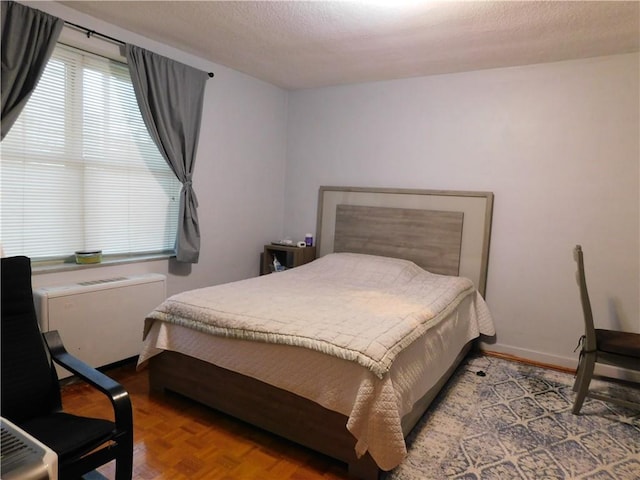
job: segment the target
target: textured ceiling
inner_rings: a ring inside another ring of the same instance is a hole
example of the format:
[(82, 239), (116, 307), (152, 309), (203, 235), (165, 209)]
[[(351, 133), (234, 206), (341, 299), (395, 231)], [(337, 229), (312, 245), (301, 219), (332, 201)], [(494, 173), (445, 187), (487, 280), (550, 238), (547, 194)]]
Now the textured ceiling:
[(640, 2), (592, 1), (397, 1), (362, 0), (358, 1), (85, 1), (60, 1), (69, 7), (141, 35), (288, 89), (298, 89), (359, 82), (383, 80), (556, 61), (638, 51), (640, 35)]

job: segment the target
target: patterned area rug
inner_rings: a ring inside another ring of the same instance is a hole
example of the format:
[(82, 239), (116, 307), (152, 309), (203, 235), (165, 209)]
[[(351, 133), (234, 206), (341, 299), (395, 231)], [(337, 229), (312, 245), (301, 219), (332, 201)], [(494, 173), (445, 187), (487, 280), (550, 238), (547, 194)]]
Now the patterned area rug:
[[(381, 477), (387, 480), (426, 480), (449, 479), (468, 480), (491, 479), (523, 479), (640, 480), (640, 410), (632, 410), (587, 398), (579, 416), (571, 414), (573, 397), (573, 375), (485, 356), (471, 357), (463, 363), (407, 440), (409, 455), (402, 465)], [(609, 393), (640, 401), (640, 390), (599, 381), (591, 384)], [(480, 370), (485, 376), (476, 375)]]

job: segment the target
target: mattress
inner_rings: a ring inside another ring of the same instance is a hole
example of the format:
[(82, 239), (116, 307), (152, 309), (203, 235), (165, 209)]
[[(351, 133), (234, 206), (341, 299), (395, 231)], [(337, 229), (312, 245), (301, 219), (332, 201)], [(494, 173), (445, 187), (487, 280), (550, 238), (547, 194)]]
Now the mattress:
[(419, 267), (412, 262), (394, 258), (348, 253), (332, 253), (303, 266), (282, 273), (183, 292), (169, 298), (148, 315), (147, 324), (159, 321), (174, 323), (220, 336), (304, 347), (355, 362), (369, 369), (380, 378), (386, 374), (397, 355), (426, 331), (445, 319), (463, 299), (475, 292), (472, 282), (466, 278), (434, 274)]

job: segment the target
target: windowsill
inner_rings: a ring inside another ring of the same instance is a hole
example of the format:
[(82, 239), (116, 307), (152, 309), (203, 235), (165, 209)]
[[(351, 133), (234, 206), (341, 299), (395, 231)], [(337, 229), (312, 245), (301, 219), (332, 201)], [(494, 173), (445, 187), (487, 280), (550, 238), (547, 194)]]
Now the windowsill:
[(158, 254), (118, 256), (118, 255), (103, 257), (101, 263), (87, 264), (79, 264), (75, 263), (75, 256), (65, 260), (37, 261), (32, 261), (32, 273), (36, 274), (53, 273), (69, 271), (74, 271), (84, 269), (135, 263), (154, 261), (168, 259), (175, 257), (175, 254), (167, 253), (158, 253)]

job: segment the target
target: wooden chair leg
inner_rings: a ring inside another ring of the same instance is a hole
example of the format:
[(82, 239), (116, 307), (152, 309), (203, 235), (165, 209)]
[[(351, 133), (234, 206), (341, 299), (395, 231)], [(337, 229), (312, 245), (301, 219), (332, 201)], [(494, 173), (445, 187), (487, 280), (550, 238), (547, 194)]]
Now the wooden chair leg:
[(590, 382), (594, 372), (596, 356), (595, 353), (590, 353), (586, 354), (583, 354), (579, 364), (575, 382), (573, 388), (576, 393), (576, 397), (574, 401), (572, 412), (577, 415), (580, 411), (589, 389)]

